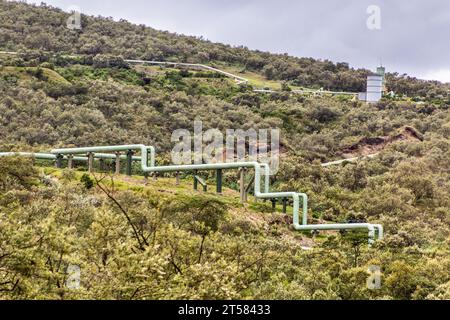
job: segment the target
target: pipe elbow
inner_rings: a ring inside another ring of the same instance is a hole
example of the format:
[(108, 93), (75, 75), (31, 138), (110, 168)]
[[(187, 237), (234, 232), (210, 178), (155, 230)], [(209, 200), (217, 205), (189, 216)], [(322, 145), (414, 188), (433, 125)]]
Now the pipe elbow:
[(296, 231), (303, 231), (305, 226), (304, 226), (299, 223), (294, 221), (293, 226)]
[(309, 198), (307, 194), (303, 193), (296, 193), (294, 197), (297, 197), (297, 199), (303, 198), (302, 199), (304, 202), (305, 203), (307, 204), (309, 200)]

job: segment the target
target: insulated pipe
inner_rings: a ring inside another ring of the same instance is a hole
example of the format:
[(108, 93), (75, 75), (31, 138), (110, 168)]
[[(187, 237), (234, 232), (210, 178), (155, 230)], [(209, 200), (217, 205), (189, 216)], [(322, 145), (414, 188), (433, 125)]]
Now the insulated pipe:
[[(166, 172), (181, 171), (204, 170), (232, 169), (241, 168), (255, 168), (255, 181), (254, 185), (256, 198), (268, 199), (277, 198), (292, 198), (294, 203), (293, 207), (294, 223), (294, 228), (299, 231), (330, 230), (340, 230), (363, 229), (367, 229), (369, 236), (369, 243), (372, 244), (375, 237), (375, 229), (379, 230), (377, 238), (382, 239), (382, 230), (380, 230), (377, 225), (365, 223), (353, 224), (337, 224), (315, 225), (308, 225), (307, 210), (308, 212), (308, 198), (306, 194), (293, 192), (261, 193), (260, 189), (261, 179), (261, 165), (256, 162), (228, 163), (222, 164), (211, 164), (197, 165), (175, 166), (153, 167), (144, 167), (143, 162), (142, 163), (144, 172)], [(300, 207), (300, 198), (302, 198), (303, 205), (302, 224), (300, 224), (300, 219), (299, 215)]]
[[(116, 155), (112, 154), (102, 153), (95, 153), (94, 157), (96, 158), (108, 160), (109, 159), (114, 160), (116, 159)], [(142, 160), (141, 157), (135, 156), (133, 156), (132, 159), (133, 161), (137, 162)], [(125, 160), (127, 159), (127, 157), (126, 155), (122, 155), (121, 154), (120, 159)]]
[[(26, 157), (30, 157), (42, 160), (55, 160), (57, 159), (57, 155), (53, 154), (43, 153), (36, 153), (16, 152), (2, 152), (4, 153), (0, 153), (0, 157), (12, 157), (17, 156)], [(73, 160), (80, 161), (87, 161), (87, 157), (74, 157)], [(64, 157), (64, 161), (68, 159), (68, 157)]]
[[(260, 176), (259, 169), (255, 169), (255, 196), (261, 198), (293, 198), (293, 221), (294, 229), (301, 231), (331, 230), (343, 230), (366, 229), (368, 230), (369, 240), (369, 244), (373, 244), (375, 237), (375, 229), (378, 229), (378, 239), (383, 239), (383, 228), (379, 225), (375, 225), (366, 223), (344, 224), (330, 224), (308, 225), (308, 196), (303, 193), (286, 192), (272, 193), (263, 193), (259, 192), (259, 184)], [(300, 225), (300, 220), (299, 213), (300, 209), (299, 202), (302, 197), (303, 212), (302, 217), (302, 222)]]
[[(307, 217), (308, 205), (308, 198), (306, 194), (291, 192), (261, 193), (260, 189), (261, 179), (261, 165), (256, 162), (227, 163), (221, 164), (210, 164), (196, 165), (174, 166), (150, 167), (144, 167), (144, 162), (142, 162), (142, 170), (145, 172), (165, 172), (182, 171), (205, 170), (231, 169), (244, 168), (255, 168), (255, 197), (263, 199), (282, 198), (292, 198), (294, 203), (293, 209), (294, 221), (294, 228), (299, 231), (316, 230), (338, 230), (361, 229), (367, 229), (369, 233), (370, 243), (372, 243), (375, 236), (375, 232), (376, 226), (371, 224), (364, 223), (358, 224), (338, 224), (316, 225), (308, 225)], [(300, 198), (303, 198), (303, 207), (302, 224), (300, 224), (299, 212), (300, 210)], [(381, 239), (381, 232), (379, 232), (379, 238)]]
[[(135, 145), (126, 145), (108, 146), (94, 147), (78, 148), (56, 149), (51, 150), (51, 154), (60, 154), (64, 155), (93, 153), (97, 155), (109, 156), (101, 153), (104, 152), (117, 152), (122, 151), (137, 150), (141, 152), (141, 157), (134, 157), (141, 160), (142, 170), (145, 172), (172, 172), (177, 170), (172, 168), (182, 167), (181, 171), (204, 170), (217, 170), (215, 169), (209, 169), (203, 165), (198, 165), (200, 169), (189, 169), (185, 166), (156, 167), (156, 169), (152, 170), (143, 170), (151, 167), (155, 168), (155, 148), (151, 146), (147, 146), (140, 144)], [(266, 164), (260, 164), (265, 169), (264, 179), (264, 188), (265, 192), (269, 192), (270, 182), (269, 175), (270, 177), (270, 167)], [(219, 167), (216, 169), (238, 168), (242, 168), (233, 164), (233, 167)], [(148, 155), (150, 152), (150, 162), (148, 165)], [(253, 167), (247, 163), (243, 167)], [(114, 160), (115, 155), (108, 155)], [(162, 170), (157, 168), (167, 168), (167, 170)], [(125, 157), (122, 159), (126, 159), (126, 155)]]
[[(102, 152), (114, 152), (134, 150), (134, 151), (138, 150), (141, 151), (142, 157), (135, 157), (136, 162), (140, 160), (147, 165), (148, 157), (148, 153), (150, 153), (150, 165), (153, 166), (155, 165), (155, 151), (154, 147), (142, 145), (138, 145), (129, 145), (115, 146), (97, 147), (77, 148), (59, 149), (55, 149), (50, 152), (53, 154), (60, 154), (64, 155), (73, 154), (81, 154), (96, 153), (105, 156)], [(115, 155), (108, 155), (111, 159), (115, 159)], [(120, 159), (125, 159), (128, 157), (124, 156), (125, 157)]]
[[(31, 157), (42, 160), (57, 160), (57, 154), (47, 153), (43, 153), (21, 152), (0, 152), (0, 157), (9, 157), (18, 156), (27, 157)], [(115, 155), (98, 153), (93, 157), (96, 159), (115, 159)], [(81, 156), (74, 156), (71, 158), (75, 161), (80, 161), (87, 162), (89, 157)], [(141, 157), (134, 156), (132, 161), (142, 161)], [(71, 155), (72, 154), (67, 154), (62, 160), (69, 160)], [(120, 159), (126, 159), (126, 155), (122, 155)]]
[(200, 68), (216, 72), (224, 75), (228, 77), (232, 78), (241, 83), (247, 83), (250, 81), (247, 79), (230, 73), (219, 69), (204, 65), (200, 64), (185, 63), (169, 62), (154, 61), (136, 60), (125, 60), (125, 62), (130, 63), (144, 64), (163, 65), (170, 65), (175, 67), (180, 66), (191, 67), (196, 68)]
[(338, 165), (349, 162), (352, 163), (356, 162), (360, 160), (372, 159), (378, 156), (380, 154), (378, 153), (374, 154), (360, 157), (352, 158), (345, 159), (321, 164), (322, 167), (328, 167)]
[[(294, 229), (300, 231), (331, 230), (344, 230), (367, 229), (369, 237), (369, 244), (373, 243), (375, 236), (375, 230), (378, 230), (378, 237), (380, 240), (383, 236), (383, 228), (379, 225), (365, 223), (345, 224), (330, 224), (308, 225), (308, 198), (306, 194), (293, 192), (278, 192), (272, 193), (268, 192), (269, 183), (267, 173), (270, 173), (267, 164), (266, 167), (257, 162), (245, 162), (227, 163), (205, 164), (183, 165), (163, 166), (155, 167), (155, 149), (152, 147), (147, 147), (143, 145), (128, 145), (124, 146), (96, 147), (87, 148), (65, 149), (52, 150), (52, 153), (59, 154), (74, 154), (94, 152), (112, 152), (116, 151), (141, 150), (141, 166), (143, 172), (176, 172), (185, 171), (208, 170), (236, 169), (247, 168), (254, 168), (255, 172), (254, 185), (254, 193), (256, 198), (266, 199), (279, 198), (293, 198), (293, 220)], [(264, 167), (264, 174), (266, 177), (264, 188), (266, 192), (261, 193), (261, 167)], [(302, 198), (302, 222), (300, 225), (300, 198)], [(148, 163), (148, 153), (151, 153), (150, 167)]]

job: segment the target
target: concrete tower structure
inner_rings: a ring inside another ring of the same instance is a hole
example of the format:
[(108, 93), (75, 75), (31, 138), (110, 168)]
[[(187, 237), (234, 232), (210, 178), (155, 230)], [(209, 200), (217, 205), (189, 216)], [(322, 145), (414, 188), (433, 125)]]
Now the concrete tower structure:
[(380, 101), (386, 89), (386, 83), (385, 76), (386, 72), (385, 67), (381, 66), (377, 68), (376, 73), (370, 74), (367, 78), (367, 88), (366, 92), (359, 93), (359, 101), (365, 101), (370, 103), (374, 103)]
[(376, 73), (381, 76), (382, 76), (382, 82), (383, 88), (383, 92), (386, 92), (386, 71), (385, 67), (381, 66), (379, 68), (378, 66)]
[(369, 102), (377, 102), (382, 99), (383, 91), (383, 77), (377, 74), (378, 75), (369, 75), (367, 79), (367, 86), (366, 101)]

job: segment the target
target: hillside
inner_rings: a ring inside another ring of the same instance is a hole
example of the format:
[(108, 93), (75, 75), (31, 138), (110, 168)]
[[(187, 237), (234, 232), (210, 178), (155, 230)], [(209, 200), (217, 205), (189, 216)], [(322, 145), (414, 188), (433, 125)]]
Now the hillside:
[[(285, 55), (278, 55), (257, 51), (251, 51), (244, 47), (234, 47), (197, 38), (159, 31), (142, 25), (134, 25), (124, 20), (116, 22), (109, 18), (82, 16), (82, 30), (71, 30), (65, 27), (69, 15), (58, 9), (47, 6), (31, 6), (24, 3), (11, 2), (2, 0), (0, 4), (0, 50), (11, 51), (35, 51), (70, 54), (78, 54), (92, 57), (101, 54), (109, 54), (127, 59), (134, 59), (199, 63), (228, 67), (243, 72), (243, 75), (257, 73), (256, 79), (263, 78), (267, 81), (286, 81), (295, 86), (340, 91), (350, 91), (355, 92), (364, 91), (368, 70), (354, 70), (345, 62), (336, 63), (308, 58), (298, 58)], [(388, 74), (389, 88), (399, 94), (406, 94), (412, 97), (448, 97), (449, 87), (438, 82), (424, 81), (395, 73)]]
[[(203, 130), (254, 129), (279, 128), (281, 132), (281, 160), (279, 172), (271, 178), (272, 190), (305, 192), (310, 198), (310, 223), (370, 222), (384, 224), (387, 236), (369, 249), (366, 237), (350, 232), (298, 233), (291, 228), (292, 217), (267, 203), (240, 204), (236, 172), (224, 172), (225, 195), (192, 191), (192, 176), (185, 175), (177, 188), (172, 174), (165, 174), (145, 185), (142, 177), (115, 176), (113, 199), (103, 192), (113, 187), (108, 177), (96, 183), (103, 175), (88, 176), (82, 166), (75, 170), (56, 170), (50, 162), (31, 162), (27, 159), (0, 158), (0, 299), (364, 299), (450, 299), (450, 170), (450, 119), (448, 85), (389, 75), (387, 84), (410, 97), (385, 98), (377, 104), (366, 104), (345, 96), (318, 96), (296, 95), (284, 90), (271, 94), (261, 94), (213, 72), (127, 64), (124, 58), (205, 63), (250, 78), (251, 85), (275, 88), (303, 86), (339, 90), (361, 90), (367, 70), (351, 70), (344, 64), (258, 52), (164, 32), (111, 19), (83, 16), (83, 31), (75, 31), (64, 28), (67, 14), (55, 8), (0, 1), (0, 50), (18, 51), (19, 55), (0, 54), (0, 151), (47, 151), (53, 148), (138, 143), (157, 147), (157, 164), (170, 164), (171, 133), (179, 128), (193, 132), (194, 120), (203, 121)], [(69, 265), (81, 266), (84, 278), (82, 291), (74, 291), (64, 286)], [(383, 288), (375, 291), (366, 288), (367, 270), (373, 264), (383, 269)], [(320, 163), (374, 153), (378, 155), (371, 159), (323, 168)], [(210, 185), (214, 182), (213, 173), (200, 173)]]
[[(111, 177), (100, 174), (93, 175), (94, 180), (84, 179), (81, 172), (61, 171), (50, 168), (41, 168), (29, 171), (30, 163), (22, 159), (9, 159), (1, 162), (0, 225), (2, 285), (0, 295), (2, 299), (203, 299), (335, 299), (404, 298), (429, 299), (448, 298), (448, 285), (440, 285), (449, 274), (448, 246), (443, 244), (432, 249), (410, 249), (406, 251), (386, 243), (371, 249), (353, 237), (317, 237), (313, 240), (290, 229), (287, 217), (272, 212), (269, 205), (262, 204), (243, 207), (236, 192), (226, 189), (223, 196), (193, 192), (188, 181), (174, 188), (174, 180), (164, 178), (145, 184), (142, 178)], [(365, 285), (367, 268), (374, 264), (382, 264), (386, 268), (384, 289), (375, 291), (367, 289)], [(80, 267), (83, 273), (82, 289), (71, 290), (63, 286), (67, 279), (66, 264), (74, 264)], [(131, 232), (130, 224), (134, 226), (136, 233)], [(93, 188), (89, 181), (99, 186)]]

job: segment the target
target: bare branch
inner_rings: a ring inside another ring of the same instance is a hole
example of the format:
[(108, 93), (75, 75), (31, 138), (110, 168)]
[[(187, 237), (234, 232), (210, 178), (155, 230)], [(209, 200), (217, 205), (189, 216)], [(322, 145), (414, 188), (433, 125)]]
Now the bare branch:
[(123, 214), (126, 218), (133, 231), (135, 237), (138, 242), (140, 250), (144, 250), (146, 245), (147, 246), (148, 246), (148, 242), (144, 237), (142, 240), (128, 213), (118, 201), (114, 197), (110, 189), (109, 189), (103, 184), (101, 182), (105, 177), (101, 178), (103, 179), (99, 179), (94, 175), (93, 175), (96, 182), (96, 184), (101, 191), (114, 203)]

